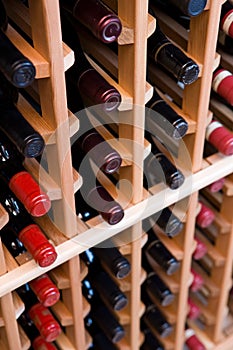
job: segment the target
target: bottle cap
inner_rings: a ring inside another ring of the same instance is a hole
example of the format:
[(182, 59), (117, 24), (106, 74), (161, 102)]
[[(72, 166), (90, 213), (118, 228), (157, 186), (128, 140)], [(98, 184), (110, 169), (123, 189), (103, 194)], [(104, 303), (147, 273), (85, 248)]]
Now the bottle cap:
[(178, 78), (178, 82), (179, 81), (186, 85), (189, 85), (196, 81), (198, 77), (199, 73), (199, 67), (195, 62), (190, 59), (186, 64), (182, 66), (179, 72)]
[(233, 105), (233, 77), (232, 73), (228, 71), (223, 69), (218, 69), (213, 75), (213, 81), (212, 85), (214, 90), (215, 91), (224, 99), (231, 105)]
[(175, 273), (180, 267), (180, 262), (179, 262), (175, 259), (171, 259), (167, 264), (168, 266), (166, 271), (167, 273), (167, 275), (171, 275)]
[(196, 222), (200, 227), (205, 228), (211, 225), (215, 217), (215, 215), (213, 211), (202, 203), (200, 202), (201, 203), (201, 207), (200, 211), (196, 217)]
[(42, 336), (39, 336), (37, 337), (33, 340), (32, 345), (33, 350), (57, 350), (57, 348), (50, 342), (45, 341)]
[(58, 301), (60, 297), (60, 293), (58, 289), (54, 283), (52, 281), (47, 274), (43, 274), (30, 282), (30, 286), (33, 291), (36, 295), (38, 299), (45, 307), (49, 307), (53, 305)]
[(194, 292), (198, 291), (203, 285), (204, 284), (204, 280), (202, 276), (192, 269), (191, 268), (191, 272), (193, 276), (193, 280), (190, 286), (190, 289)]
[(183, 174), (179, 171), (177, 171), (173, 173), (172, 176), (171, 176), (167, 179), (168, 183), (168, 186), (173, 190), (178, 188), (183, 184), (185, 179)]
[(108, 224), (113, 225), (117, 224), (118, 223), (123, 219), (124, 215), (124, 211), (121, 206), (117, 203), (115, 201), (115, 205), (114, 206), (112, 201), (111, 205), (105, 207), (104, 211), (101, 211), (101, 214), (103, 218)]
[(194, 258), (192, 259), (198, 260), (202, 258), (207, 252), (207, 247), (199, 238), (195, 237), (196, 245), (195, 252), (194, 250), (192, 257)]
[(181, 119), (178, 119), (173, 125), (173, 135), (172, 135), (174, 139), (180, 139), (184, 137), (188, 130), (188, 124), (185, 120)]
[(204, 9), (206, 5), (207, 1), (208, 0), (198, 0), (200, 1), (195, 0), (192, 0), (188, 1), (188, 7), (186, 13), (190, 16), (196, 16), (200, 14)]
[(34, 133), (27, 137), (28, 138), (23, 139), (22, 145), (20, 146), (20, 150), (23, 155), (27, 158), (35, 158), (42, 154), (43, 150), (44, 150), (45, 144), (44, 140), (39, 133)]
[(192, 335), (188, 338), (187, 338), (185, 342), (189, 349), (192, 350), (206, 350), (206, 348), (200, 341), (194, 333), (193, 335)]
[(23, 204), (28, 212), (33, 216), (38, 217), (45, 215), (49, 211), (51, 204), (49, 197), (42, 191), (37, 183), (27, 171), (21, 171), (12, 177), (9, 183), (9, 187), (16, 196)]
[(100, 40), (106, 43), (111, 43), (117, 40), (122, 30), (122, 25), (120, 20), (117, 15), (116, 15), (112, 13), (101, 18), (101, 19), (98, 24), (97, 29), (96, 35), (99, 39)]
[(110, 86), (107, 90), (104, 86), (102, 90), (100, 85), (100, 88), (98, 92), (98, 94), (96, 94), (96, 99), (99, 100), (102, 105), (103, 109), (107, 112), (110, 112), (117, 109), (121, 102), (121, 96), (119, 92), (116, 88)]
[[(227, 156), (232, 155), (233, 153), (233, 133), (219, 123), (217, 122), (213, 122), (210, 125), (212, 128), (212, 124), (216, 125), (217, 123), (220, 124), (219, 127), (214, 128), (212, 132), (209, 135), (208, 139), (211, 144), (216, 147), (219, 151), (220, 152)], [(233, 94), (233, 89), (232, 92)]]
[(114, 343), (118, 343), (125, 335), (125, 330), (120, 326), (116, 327), (114, 330), (114, 334), (112, 336), (111, 341)]
[(54, 247), (47, 239), (40, 229), (36, 224), (33, 224), (26, 227), (22, 230), (20, 231), (19, 236), (20, 241), (22, 242), (25, 247), (30, 253), (38, 264), (42, 267), (50, 266), (56, 259), (57, 258), (57, 254)]
[(130, 272), (131, 270), (131, 266), (129, 262), (125, 259), (122, 259), (120, 256), (119, 259), (115, 259), (112, 266), (112, 270), (113, 270), (115, 275), (118, 279), (122, 279), (126, 277)]
[(225, 183), (225, 178), (221, 178), (217, 180), (208, 186), (208, 189), (213, 193), (220, 191), (223, 187)]
[(48, 342), (53, 342), (60, 335), (61, 331), (60, 325), (59, 324), (55, 319), (49, 309), (45, 307), (41, 304), (37, 303), (30, 308), (29, 312), (29, 316), (32, 320), (39, 331), (42, 337)]
[(189, 309), (187, 317), (192, 320), (193, 320), (197, 319), (200, 315), (201, 311), (199, 307), (189, 298), (188, 299), (188, 305)]
[(174, 219), (169, 220), (166, 227), (166, 232), (169, 237), (174, 237), (180, 233), (183, 228), (184, 225), (183, 224), (181, 221), (177, 220), (177, 218), (172, 218)]
[(23, 58), (23, 59), (16, 61), (11, 67), (10, 71), (11, 75), (9, 76), (8, 77), (14, 86), (18, 87), (19, 88), (24, 88), (30, 85), (31, 85), (35, 78), (36, 74), (36, 70), (32, 62), (27, 59), (28, 58)]
[(127, 303), (128, 305), (128, 300), (125, 295), (121, 293), (122, 294), (118, 294), (114, 299), (114, 310), (119, 311), (126, 307)]

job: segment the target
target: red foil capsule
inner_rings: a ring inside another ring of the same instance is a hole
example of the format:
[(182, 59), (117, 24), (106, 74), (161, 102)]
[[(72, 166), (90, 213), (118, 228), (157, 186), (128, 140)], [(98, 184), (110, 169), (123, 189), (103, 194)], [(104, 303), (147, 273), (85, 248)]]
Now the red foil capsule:
[(200, 308), (189, 298), (188, 299), (188, 305), (189, 309), (187, 317), (192, 320), (194, 320), (198, 318), (200, 316), (201, 312)]
[(28, 251), (33, 257), (36, 262), (42, 267), (50, 266), (56, 259), (57, 258), (57, 254), (54, 247), (48, 240), (37, 225), (33, 224), (26, 227), (22, 230), (20, 232), (18, 237)]
[(195, 237), (196, 245), (195, 251), (193, 252), (193, 256), (192, 254), (193, 259), (198, 260), (202, 258), (207, 252), (207, 248), (206, 246), (199, 238)]
[(233, 37), (233, 9), (229, 11), (223, 16), (223, 17), (220, 22), (220, 27), (225, 33), (231, 37)]
[(212, 86), (213, 90), (222, 97), (231, 105), (233, 105), (233, 76), (231, 72), (222, 68), (220, 68), (215, 71), (213, 75)]
[(186, 329), (185, 334), (185, 343), (189, 349), (190, 350), (206, 350), (206, 348), (203, 343), (201, 343), (199, 339), (197, 337), (195, 333), (192, 329)]
[(57, 350), (57, 347), (53, 344), (50, 342), (45, 341), (45, 339), (44, 339), (40, 336), (37, 337), (37, 338), (33, 340), (32, 345), (33, 350)]
[(222, 153), (227, 156), (233, 154), (233, 133), (223, 126), (220, 122), (216, 121), (213, 121), (207, 126), (206, 131), (206, 139), (216, 148)]
[(199, 274), (193, 269), (191, 269), (191, 272), (193, 276), (193, 280), (191, 285), (190, 286), (190, 290), (194, 292), (198, 291), (203, 285), (204, 284), (204, 280), (202, 276)]
[(57, 287), (52, 281), (47, 274), (43, 274), (30, 282), (30, 286), (33, 291), (36, 295), (38, 299), (45, 307), (49, 307), (53, 305), (58, 301), (60, 297), (60, 293)]
[(51, 207), (51, 203), (49, 197), (42, 191), (37, 183), (27, 171), (21, 171), (15, 175), (11, 178), (9, 183), (9, 187), (16, 196), (23, 204), (28, 212), (33, 216), (38, 217), (45, 215)]
[(213, 211), (202, 203), (200, 202), (199, 202), (201, 205), (200, 211), (196, 217), (196, 222), (200, 227), (205, 228), (212, 224), (213, 221), (215, 217), (215, 215)]
[(29, 311), (29, 316), (34, 323), (43, 338), (48, 342), (52, 342), (59, 336), (61, 332), (61, 328), (59, 324), (55, 319), (49, 309), (43, 306), (43, 305), (39, 303), (34, 305), (33, 305)]
[(208, 186), (208, 189), (213, 193), (220, 191), (223, 187), (225, 183), (225, 178), (221, 178), (217, 180)]

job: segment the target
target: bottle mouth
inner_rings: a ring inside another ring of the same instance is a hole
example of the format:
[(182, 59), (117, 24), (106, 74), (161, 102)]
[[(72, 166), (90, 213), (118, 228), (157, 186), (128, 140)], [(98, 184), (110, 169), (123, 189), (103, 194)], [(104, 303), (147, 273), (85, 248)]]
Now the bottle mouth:
[(98, 97), (99, 101), (101, 101), (103, 109), (107, 112), (110, 112), (117, 109), (119, 106), (121, 102), (121, 95), (117, 89), (115, 88), (111, 88), (111, 86), (108, 90), (104, 89), (103, 90), (101, 93), (101, 88), (98, 93), (99, 96)]
[(179, 120), (178, 122), (173, 125), (174, 126), (173, 135), (172, 135), (174, 139), (178, 140), (184, 137), (188, 130), (188, 123), (185, 121), (181, 121)]
[(122, 262), (120, 258), (118, 263), (118, 261), (114, 262), (114, 267), (113, 267), (115, 274), (118, 279), (122, 279), (128, 276), (131, 270), (131, 267), (129, 263), (125, 261)]
[(117, 39), (121, 33), (122, 29), (122, 25), (120, 19), (114, 14), (109, 14), (102, 18), (100, 22), (98, 24), (98, 30), (97, 35), (99, 39), (105, 43), (111, 43), (117, 40)]
[(185, 179), (183, 174), (181, 172), (177, 171), (176, 173), (172, 174), (172, 175), (169, 179), (169, 184), (168, 182), (169, 187), (173, 190), (177, 189), (183, 184)]
[(122, 163), (122, 160), (119, 154), (118, 157), (115, 151), (114, 154), (112, 154), (108, 155), (105, 159), (105, 163), (102, 165), (101, 170), (103, 170), (105, 173), (110, 174), (115, 173), (120, 167)]
[(30, 158), (34, 158), (42, 154), (43, 150), (44, 150), (45, 144), (43, 138), (38, 134), (34, 134), (32, 135), (31, 135), (24, 140), (24, 145), (23, 143), (22, 151), (25, 157)]
[(179, 234), (183, 228), (183, 226), (184, 226), (182, 222), (178, 221), (176, 220), (178, 219), (173, 219), (175, 220), (169, 220), (169, 221), (166, 227), (166, 232), (169, 237), (173, 237)]
[(185, 85), (189, 85), (196, 81), (198, 77), (200, 71), (198, 66), (195, 62), (191, 61), (190, 61), (185, 64), (184, 64), (180, 70), (179, 76), (178, 77), (178, 81), (182, 82)]
[(13, 85), (19, 88), (24, 88), (32, 84), (35, 78), (36, 74), (36, 70), (32, 62), (25, 58), (16, 62), (12, 68), (12, 73), (10, 79)]
[(115, 299), (114, 308), (114, 310), (119, 311), (125, 308), (128, 303), (128, 302), (127, 298), (124, 295), (120, 294), (122, 295), (117, 295)]

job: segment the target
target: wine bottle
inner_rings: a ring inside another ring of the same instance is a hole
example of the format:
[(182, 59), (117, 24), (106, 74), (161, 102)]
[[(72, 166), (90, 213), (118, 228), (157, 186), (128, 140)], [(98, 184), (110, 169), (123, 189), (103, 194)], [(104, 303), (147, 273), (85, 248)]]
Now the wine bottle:
[(226, 1), (226, 2), (222, 4), (220, 19), (220, 29), (229, 36), (233, 38), (233, 5), (228, 1)]
[(205, 228), (211, 225), (213, 222), (215, 218), (215, 215), (213, 211), (201, 201), (198, 202), (199, 206), (199, 210), (198, 213), (196, 217), (196, 224), (202, 228)]
[(110, 276), (101, 266), (99, 259), (88, 249), (80, 255), (81, 259), (88, 265), (88, 274), (85, 280), (89, 280), (90, 282), (97, 291), (100, 297), (103, 301), (109, 308), (114, 310), (119, 311), (126, 307), (128, 301), (126, 296), (120, 289), (117, 285), (111, 278)]
[(116, 343), (120, 341), (125, 335), (125, 331), (123, 327), (119, 323), (103, 302), (95, 289), (88, 280), (84, 279), (82, 282), (82, 291), (84, 296), (91, 305), (91, 309), (90, 313), (86, 317), (84, 321), (86, 325), (87, 318), (89, 317), (94, 320), (94, 321), (99, 327), (111, 342)]
[(158, 24), (157, 23), (155, 32), (148, 38), (148, 49), (147, 51), (149, 59), (156, 64), (162, 66), (165, 70), (176, 78), (180, 82), (186, 85), (188, 85), (196, 81), (198, 77), (199, 71), (199, 67), (196, 62), (191, 59), (177, 46), (171, 42), (167, 36), (163, 33)]
[(57, 258), (57, 254), (54, 246), (50, 243), (41, 230), (39, 226), (35, 224), (23, 206), (9, 189), (5, 187), (4, 183), (2, 184), (0, 180), (1, 186), (0, 197), (0, 201), (3, 206), (9, 215), (9, 222), (2, 228), (1, 232), (1, 236), (2, 240), (7, 247), (12, 247), (14, 254), (14, 256), (18, 256), (17, 248), (15, 252), (12, 244), (14, 245), (10, 238), (10, 231), (13, 240), (14, 241), (13, 237), (17, 236), (19, 240), (24, 245), (26, 249), (32, 256), (37, 263), (42, 267), (48, 266), (52, 264)]
[(24, 312), (18, 317), (17, 321), (29, 339), (31, 343), (31, 346), (33, 350), (42, 350), (40, 349), (47, 350), (56, 350), (57, 348), (52, 342), (48, 342), (40, 335), (39, 331), (36, 327), (35, 325), (26, 312)]
[(143, 316), (142, 317), (142, 321), (153, 333), (158, 334), (161, 338), (165, 338), (169, 336), (172, 333), (173, 329), (172, 325), (167, 321), (164, 315), (160, 309), (153, 304), (147, 294), (142, 292), (142, 299), (143, 303), (146, 305), (146, 310)]
[(160, 151), (160, 150), (155, 143), (152, 137), (149, 133), (146, 133), (146, 138), (151, 144), (151, 152), (144, 162), (144, 169), (145, 175), (150, 186), (152, 186), (159, 182), (163, 182), (169, 187), (173, 190), (179, 188), (183, 184), (185, 179), (183, 173), (168, 159), (164, 153)]
[(219, 179), (213, 182), (209, 185), (206, 187), (208, 188), (210, 192), (214, 193), (218, 192), (223, 189), (225, 182), (225, 178), (219, 178)]
[(204, 280), (202, 276), (193, 268), (191, 268), (191, 272), (193, 279), (193, 280), (190, 286), (190, 290), (193, 292), (197, 292), (202, 287), (204, 283)]
[(124, 211), (120, 204), (116, 202), (103, 186), (97, 180), (91, 167), (89, 159), (83, 159), (80, 168), (79, 166), (80, 158), (80, 154), (72, 152), (72, 159), (73, 167), (78, 170), (81, 175), (85, 180), (81, 188), (75, 195), (76, 210), (77, 214), (82, 213), (82, 217), (89, 218), (89, 214), (94, 211), (83, 206), (83, 201), (89, 206), (99, 213), (103, 219), (110, 225), (114, 225), (118, 223), (123, 219), (124, 215)]
[(37, 297), (40, 303), (44, 305), (45, 307), (49, 307), (57, 303), (57, 302), (60, 298), (60, 294), (59, 290), (56, 285), (55, 285), (51, 279), (48, 274), (45, 273), (29, 282), (29, 285), (32, 290)]
[(177, 236), (182, 230), (184, 225), (183, 224), (177, 216), (167, 207), (154, 215), (151, 216), (152, 221), (156, 221), (155, 222), (163, 233), (167, 235), (167, 236), (171, 238)]
[(167, 104), (165, 100), (160, 97), (155, 88), (153, 90), (153, 95), (151, 99), (147, 102), (146, 107), (147, 107), (145, 116), (146, 128), (151, 134), (156, 134), (156, 126), (158, 126), (164, 130), (169, 136), (175, 139), (179, 139), (185, 136), (188, 129), (188, 124), (185, 119), (181, 116), (171, 107)]
[(206, 348), (203, 343), (199, 340), (194, 330), (187, 325), (186, 324), (185, 333), (185, 343), (189, 350), (206, 350)]
[(221, 66), (218, 66), (213, 73), (212, 84), (212, 88), (214, 92), (221, 97), (227, 103), (232, 106), (233, 104), (233, 76), (232, 72), (226, 69)]
[(191, 297), (189, 297), (188, 300), (188, 311), (187, 318), (191, 320), (195, 320), (200, 316), (201, 312), (201, 311), (198, 305), (193, 301)]
[(231, 132), (218, 121), (214, 120), (207, 126), (206, 131), (206, 140), (215, 147), (218, 151), (227, 156), (232, 155), (233, 153), (233, 133)]
[(194, 239), (196, 243), (196, 246), (194, 251), (192, 255), (192, 257), (194, 260), (198, 260), (202, 258), (207, 252), (207, 247), (204, 242), (203, 242), (196, 236), (195, 235)]
[(72, 89), (76, 87), (80, 93), (85, 105), (89, 106), (96, 105), (100, 105), (105, 111), (110, 112), (116, 109), (119, 105), (121, 101), (121, 96), (118, 90), (106, 81), (89, 62), (84, 53), (78, 36), (78, 32), (75, 28), (75, 23), (69, 19), (64, 15), (61, 16), (62, 30), (62, 35), (63, 39), (66, 43), (74, 52), (75, 58), (75, 62), (73, 65), (66, 73), (67, 87), (69, 84)]
[(126, 257), (122, 255), (117, 247), (113, 247), (113, 246), (106, 248), (101, 247), (101, 243), (100, 245), (95, 246), (89, 250), (93, 252), (95, 256), (99, 258), (101, 265), (106, 269), (115, 277), (118, 279), (122, 279), (128, 276), (131, 270), (131, 265), (127, 258)]
[(150, 330), (149, 328), (145, 327), (143, 330), (144, 337), (144, 341), (140, 348), (140, 350), (165, 350), (163, 346), (160, 342)]
[(2, 0), (0, 2), (1, 19), (0, 26), (0, 70), (9, 81), (15, 86), (19, 88), (24, 88), (32, 84), (35, 78), (36, 72), (35, 67), (31, 61), (21, 53), (9, 39), (5, 33), (7, 28), (8, 24), (7, 14)]
[(144, 245), (143, 250), (144, 253), (147, 259), (151, 266), (151, 263), (156, 262), (168, 275), (172, 275), (173, 274), (179, 269), (180, 265), (180, 263), (165, 246), (159, 239), (156, 235), (152, 228), (147, 231), (148, 236), (148, 240), (146, 244)]
[(73, 17), (92, 32), (92, 34), (100, 40), (105, 43), (110, 43), (117, 40), (117, 39), (121, 33), (122, 27), (121, 21), (117, 15), (100, 0), (92, 0), (88, 1), (88, 3), (84, 0), (72, 0), (68, 1), (64, 0), (60, 0), (62, 7), (67, 11), (72, 14)]
[(87, 316), (85, 320), (85, 327), (89, 334), (91, 335), (92, 339), (92, 348), (90, 349), (97, 350), (117, 350), (116, 346), (110, 341), (97, 324), (90, 316)]
[(150, 272), (147, 277), (142, 287), (142, 289), (143, 287), (150, 298), (152, 302), (156, 301), (163, 306), (167, 306), (169, 305), (173, 302), (174, 298), (174, 294), (172, 293), (170, 289), (158, 275), (154, 272)]
[(16, 289), (17, 293), (25, 305), (25, 311), (33, 322), (41, 335), (47, 342), (52, 342), (58, 337), (61, 332), (61, 329), (59, 324), (55, 319), (49, 309), (42, 305), (38, 300), (36, 296), (28, 284), (26, 284)]
[(34, 179), (31, 175), (24, 167), (22, 163), (24, 159), (7, 137), (0, 131), (0, 177), (1, 181), (5, 183), (24, 206), (28, 213), (36, 217), (44, 215), (48, 212), (51, 206), (51, 202), (47, 194), (43, 191), (41, 189), (38, 183)]

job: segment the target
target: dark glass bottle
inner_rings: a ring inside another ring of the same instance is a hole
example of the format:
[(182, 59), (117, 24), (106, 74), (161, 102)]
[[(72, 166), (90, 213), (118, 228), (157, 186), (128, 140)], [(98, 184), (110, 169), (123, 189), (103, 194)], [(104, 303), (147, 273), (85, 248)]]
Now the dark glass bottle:
[(174, 274), (179, 268), (180, 267), (180, 263), (165, 246), (158, 238), (153, 230), (154, 229), (151, 229), (147, 231), (148, 236), (148, 240), (146, 244), (144, 245), (143, 250), (144, 253), (149, 263), (152, 261), (152, 262), (156, 262), (168, 275), (170, 275)]
[(127, 305), (128, 301), (126, 296), (120, 289), (117, 285), (111, 278), (109, 274), (101, 267), (99, 259), (88, 249), (80, 255), (81, 259), (88, 265), (89, 272), (87, 277), (86, 277), (97, 291), (100, 297), (107, 306), (111, 309), (118, 311), (123, 309)]
[(13, 248), (14, 256), (18, 256), (20, 252), (18, 253), (17, 249), (14, 249), (14, 244), (11, 239), (9, 232), (11, 232), (11, 236), (16, 237), (22, 242), (26, 249), (32, 256), (37, 263), (42, 267), (48, 266), (52, 264), (57, 258), (57, 254), (54, 246), (50, 243), (41, 230), (39, 226), (34, 223), (30, 216), (25, 209), (22, 204), (14, 195), (5, 184), (0, 181), (1, 190), (0, 193), (0, 201), (3, 206), (9, 214), (9, 221), (5, 227), (1, 229), (1, 236), (2, 240), (7, 247), (8, 248)]
[(146, 111), (145, 119), (147, 131), (148, 131), (152, 134), (156, 134), (156, 125), (163, 129), (168, 135), (175, 139), (179, 139), (185, 136), (188, 129), (188, 124), (183, 117), (176, 113), (176, 111), (167, 104), (160, 96), (156, 91), (156, 89), (154, 88), (152, 97), (146, 105), (147, 108)]
[(165, 155), (157, 146), (153, 140), (152, 136), (148, 133), (146, 133), (146, 138), (151, 144), (151, 152), (144, 162), (144, 172), (148, 182), (149, 186), (152, 186), (159, 182), (163, 182), (173, 190), (179, 188), (183, 183), (185, 179), (183, 174)]
[(61, 6), (66, 10), (71, 13), (74, 18), (91, 31), (94, 36), (105, 43), (110, 43), (117, 40), (120, 34), (122, 29), (122, 25), (120, 20), (118, 16), (100, 0), (89, 0), (88, 3), (84, 0), (60, 0)]
[(0, 33), (0, 70), (9, 81), (15, 86), (19, 88), (24, 88), (30, 85), (34, 80), (36, 73), (35, 67), (32, 62), (19, 51), (8, 38), (6, 34), (4, 33), (7, 28), (8, 22), (6, 11), (2, 0), (0, 2), (0, 10), (1, 14), (0, 23), (1, 28)]
[(94, 321), (99, 327), (111, 342), (116, 343), (120, 341), (125, 335), (125, 329), (121, 326), (113, 315), (105, 305), (100, 298), (97, 292), (88, 280), (84, 279), (82, 282), (82, 291), (84, 296), (91, 305), (91, 311), (85, 320), (85, 325), (88, 317), (94, 320)]
[(197, 80), (199, 72), (199, 67), (196, 62), (191, 59), (177, 46), (171, 42), (168, 38), (161, 30), (158, 24), (157, 24), (155, 32), (148, 38), (148, 56), (152, 62), (157, 64), (161, 66), (168, 72), (174, 76), (178, 81), (186, 85), (190, 84)]
[(87, 208), (87, 205), (83, 206), (84, 202), (90, 207), (97, 211), (106, 222), (111, 225), (114, 225), (118, 223), (123, 219), (124, 215), (124, 211), (120, 204), (116, 202), (103, 186), (98, 182), (92, 169), (88, 157), (81, 162), (81, 166), (79, 166), (80, 162), (80, 156), (81, 152), (73, 152), (73, 146), (72, 149), (72, 159), (73, 167), (80, 173), (84, 180), (83, 184), (80, 190), (75, 194), (75, 199), (77, 216), (80, 212), (83, 218), (90, 218), (89, 215), (94, 213), (93, 210)]
[(93, 346), (92, 349), (95, 350), (117, 350), (116, 346), (110, 341), (100, 328), (89, 315), (85, 319), (85, 327), (89, 334), (91, 335), (92, 339)]
[(0, 131), (0, 177), (15, 195), (24, 206), (28, 213), (34, 216), (41, 216), (46, 214), (49, 210), (51, 206), (51, 202), (49, 198), (46, 193), (42, 191), (38, 183), (34, 179), (28, 171), (27, 172), (22, 163), (23, 163), (24, 158), (18, 151), (6, 136)]
[(167, 306), (171, 304), (172, 303), (174, 299), (174, 295), (169, 288), (159, 276), (154, 272), (150, 272), (147, 277), (143, 285), (143, 287), (146, 292), (152, 301), (152, 303), (155, 299), (157, 302), (163, 306)]
[(176, 216), (168, 207), (163, 209), (155, 215), (151, 217), (156, 223), (162, 231), (166, 235), (171, 238), (174, 237), (179, 234), (182, 230), (184, 225), (183, 224), (177, 216)]
[(84, 102), (86, 106), (100, 105), (105, 111), (109, 112), (116, 109), (119, 105), (121, 101), (121, 96), (118, 90), (107, 82), (97, 71), (90, 63), (86, 57), (82, 49), (78, 35), (78, 30), (75, 29), (75, 23), (71, 19), (64, 15), (63, 14), (61, 18), (62, 28), (62, 35), (63, 39), (69, 46), (74, 52), (75, 58), (75, 62), (71, 68), (66, 72), (67, 85), (69, 84), (71, 88), (77, 87), (81, 95)]
[(59, 324), (55, 319), (49, 309), (44, 306), (38, 301), (37, 297), (31, 289), (28, 283), (16, 289), (17, 293), (25, 305), (25, 311), (33, 322), (41, 335), (45, 340), (49, 342), (53, 342), (57, 338), (61, 332), (61, 329)]
[(190, 16), (196, 16), (202, 13), (206, 5), (207, 1), (207, 0), (161, 0), (154, 0), (152, 1), (159, 4), (162, 2), (166, 7), (173, 6), (178, 9), (184, 14)]
[(158, 307), (155, 306), (150, 299), (147, 294), (142, 292), (142, 300), (143, 302), (146, 306), (146, 310), (143, 316), (142, 317), (142, 321), (150, 330), (156, 334), (158, 334), (161, 338), (165, 338), (169, 336), (173, 330), (173, 329), (172, 325), (168, 322), (163, 314)]
[(31, 342), (31, 348), (34, 350), (42, 350), (40, 349), (47, 350), (56, 350), (57, 348), (53, 343), (49, 342), (48, 342), (41, 336), (39, 331), (36, 327), (35, 325), (26, 312), (24, 312), (18, 317), (17, 321), (24, 331), (27, 336)]
[(228, 1), (226, 1), (226, 2), (222, 4), (220, 19), (220, 28), (224, 33), (233, 38), (233, 5)]
[(145, 338), (143, 343), (140, 348), (140, 350), (165, 350), (163, 346), (160, 342), (150, 330), (149, 328), (145, 327), (145, 329), (143, 329), (143, 333)]
[(110, 271), (112, 275), (119, 279), (122, 279), (128, 276), (131, 270), (131, 265), (129, 261), (124, 257), (116, 247), (101, 248), (101, 246), (96, 246), (90, 249), (99, 259), (102, 266)]

